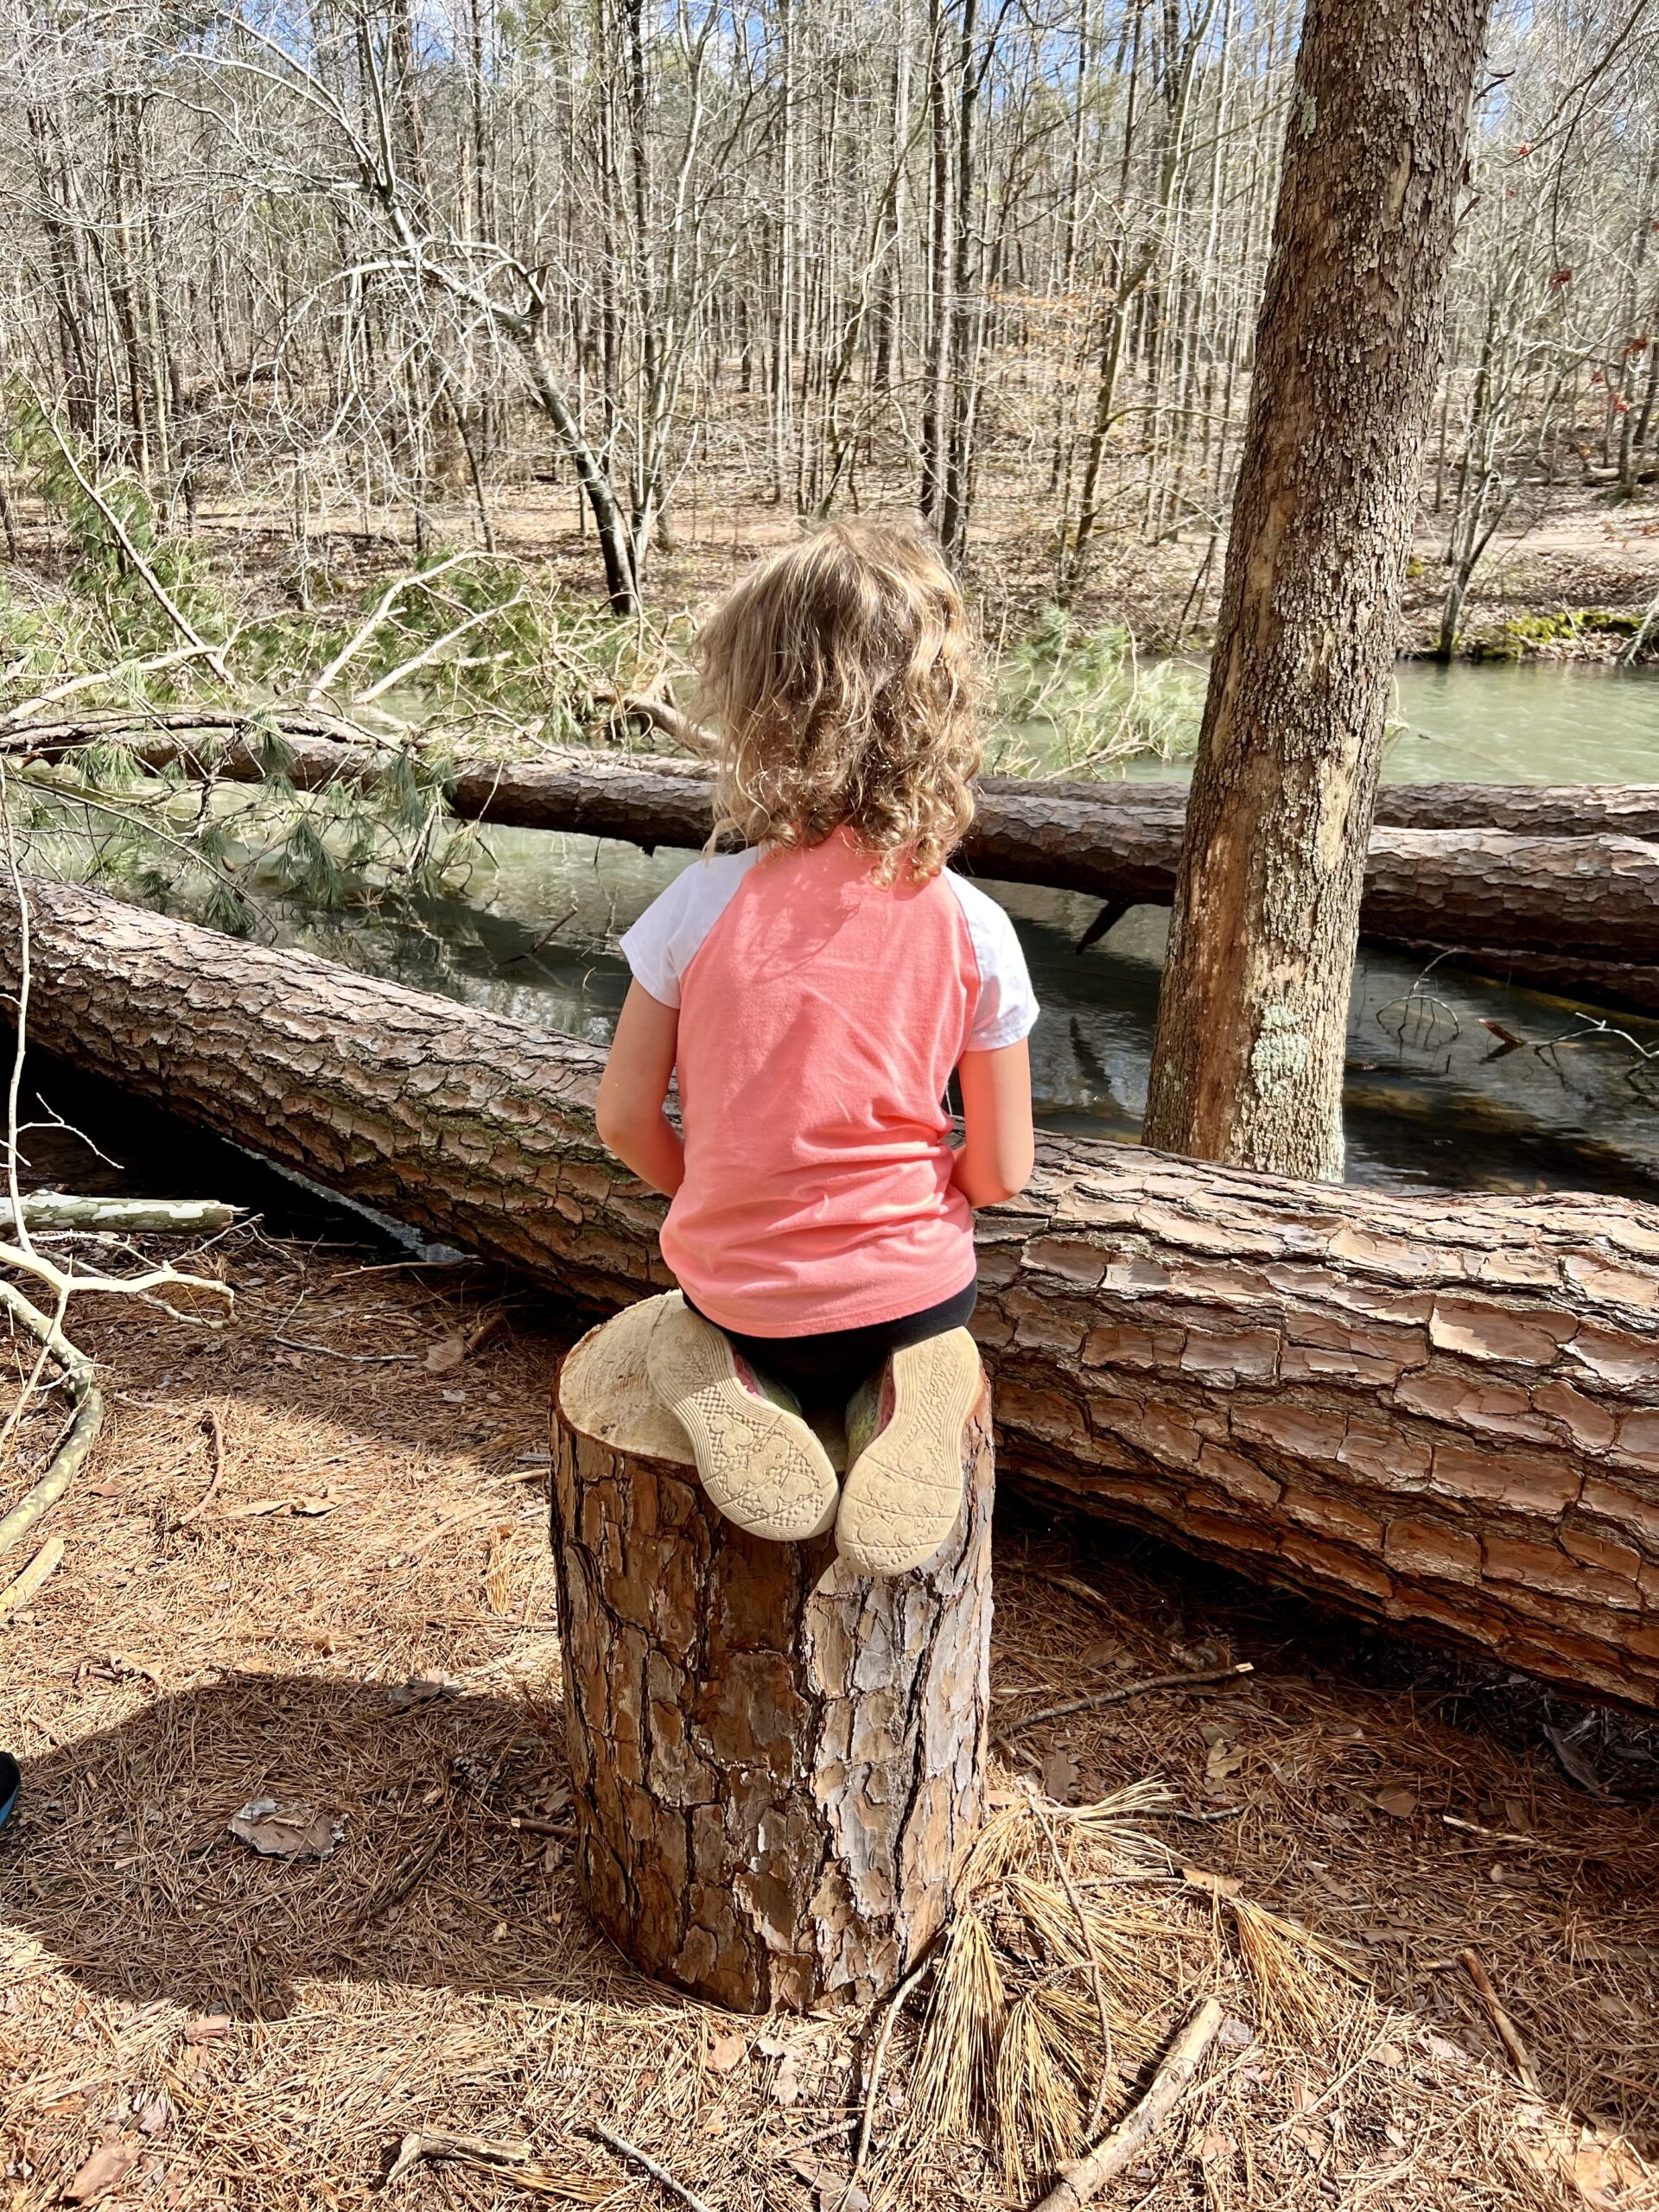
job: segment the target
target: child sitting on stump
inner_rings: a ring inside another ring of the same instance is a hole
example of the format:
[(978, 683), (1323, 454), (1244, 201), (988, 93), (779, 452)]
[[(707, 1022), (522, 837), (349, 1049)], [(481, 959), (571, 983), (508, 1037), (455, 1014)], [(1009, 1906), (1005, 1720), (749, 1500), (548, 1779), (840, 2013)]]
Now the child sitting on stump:
[[(672, 1198), (661, 1245), (684, 1295), (664, 1310), (647, 1355), (652, 1385), (686, 1428), (707, 1494), (740, 1527), (782, 1541), (836, 1530), (839, 1553), (861, 1572), (893, 1575), (925, 1562), (951, 1533), (962, 1500), (962, 1434), (980, 1388), (977, 1350), (966, 1327), (977, 1294), (971, 1211), (1019, 1192), (1033, 1163), (1027, 1037), (1038, 1013), (1015, 931), (1000, 906), (944, 865), (971, 821), (978, 667), (961, 594), (919, 531), (885, 523), (829, 525), (760, 566), (725, 598), (698, 640), (703, 702), (720, 728), (715, 834), (735, 833), (745, 849), (703, 855), (660, 896), (621, 940), (632, 976), (598, 1097), (600, 1136), (645, 1181)], [(803, 1411), (831, 1401), (848, 1408), (849, 1466), (842, 1487)], [(945, 1095), (953, 1071), (959, 1082), (965, 1141), (953, 1149)], [(683, 1138), (662, 1110), (677, 1069)]]

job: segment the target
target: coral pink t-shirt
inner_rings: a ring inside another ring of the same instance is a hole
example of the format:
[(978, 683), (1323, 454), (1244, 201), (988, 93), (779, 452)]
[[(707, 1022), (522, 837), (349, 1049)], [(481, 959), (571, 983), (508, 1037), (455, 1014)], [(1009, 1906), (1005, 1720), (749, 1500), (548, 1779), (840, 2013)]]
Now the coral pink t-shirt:
[(755, 1336), (796, 1337), (890, 1321), (959, 1294), (976, 1276), (970, 1209), (953, 1185), (947, 1082), (964, 1052), (1001, 1048), (1027, 1036), (1038, 1014), (1022, 954), (1007, 914), (976, 887), (946, 872), (921, 884), (877, 885), (869, 858), (842, 832), (814, 849), (705, 857), (687, 868), (620, 941), (634, 977), (653, 998), (680, 1011), (677, 1061), (686, 1173), (661, 1233), (663, 1255), (693, 1302), (717, 1325)]

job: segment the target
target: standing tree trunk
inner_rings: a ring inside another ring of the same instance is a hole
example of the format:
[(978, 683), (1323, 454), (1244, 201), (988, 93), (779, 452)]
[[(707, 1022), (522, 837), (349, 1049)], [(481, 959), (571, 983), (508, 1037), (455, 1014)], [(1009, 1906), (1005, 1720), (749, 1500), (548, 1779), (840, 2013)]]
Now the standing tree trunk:
[(1163, 1149), (1315, 1179), (1341, 1179), (1341, 1088), (1347, 1008), (1395, 638), (1400, 575), (1414, 510), (1419, 460), (1438, 360), (1444, 290), (1475, 68), (1482, 48), (1489, 0), (1384, 0), (1363, 11), (1334, 0), (1310, 0), (1293, 93), (1272, 261), (1261, 316), (1247, 438), (1232, 520), (1217, 652), (1212, 664), (1154, 1043), (1145, 1141)]
[(936, 1935), (949, 1910), (952, 1864), (981, 1819), (988, 1724), (993, 1473), (988, 1394), (964, 1440), (966, 1498), (953, 1535), (926, 1568), (898, 1578), (861, 1579), (836, 1557), (832, 1538), (784, 1544), (746, 1534), (718, 1514), (698, 1485), (679, 1426), (656, 1402), (645, 1373), (645, 1346), (664, 1300), (639, 1303), (586, 1337), (563, 1364), (555, 1402), (552, 1516), (580, 1878), (594, 1918), (645, 1972), (734, 2010), (809, 2009), (829, 1998), (866, 2001), (893, 1986)]

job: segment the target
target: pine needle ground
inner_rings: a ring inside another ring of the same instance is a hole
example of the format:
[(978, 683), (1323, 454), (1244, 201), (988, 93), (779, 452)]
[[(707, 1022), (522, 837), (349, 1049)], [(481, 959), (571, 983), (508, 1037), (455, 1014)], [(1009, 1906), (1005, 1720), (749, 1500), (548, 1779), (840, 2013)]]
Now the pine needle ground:
[[(396, 2209), (668, 2202), (592, 2134), (602, 2120), (720, 2212), (1027, 2204), (1084, 2136), (1103, 2074), (1101, 2129), (1122, 2113), (1199, 1997), (1219, 1995), (1229, 2017), (1195, 2091), (1103, 2204), (1143, 2208), (1653, 2208), (1659, 2120), (1659, 1738), (1653, 1730), (1359, 1634), (1109, 1529), (1053, 1524), (1005, 1498), (999, 1542), (995, 1808), (944, 1948), (896, 2020), (871, 2108), (871, 2155), (848, 2192), (882, 2012), (760, 2022), (718, 2014), (646, 1983), (587, 1923), (571, 1878), (554, 1599), (542, 1493), (548, 1384), (569, 1319), (488, 1272), (388, 1269), (381, 1255), (271, 1243), (245, 1229), (217, 1248), (239, 1293), (236, 1324), (213, 1337), (132, 1306), (82, 1310), (80, 1338), (104, 1363), (112, 1414), (93, 1465), (52, 1519), (68, 1555), (33, 1605), (0, 1625), (0, 1736), (25, 1762), (23, 1801), (0, 1839), (0, 2202), (18, 2212), (65, 2201), (273, 2212), (367, 2204), (410, 2136), (472, 2138), (492, 2155), (412, 2158), (385, 2192)], [(261, 1859), (226, 1831), (241, 1805), (266, 1796), (342, 1822), (344, 1845), (325, 1860)], [(1194, 1694), (1159, 1693), (1021, 1732), (1019, 1716), (1079, 1694), (1235, 1659), (1255, 1671)], [(1541, 2079), (1529, 2095), (1459, 1955), (1478, 1954)]]

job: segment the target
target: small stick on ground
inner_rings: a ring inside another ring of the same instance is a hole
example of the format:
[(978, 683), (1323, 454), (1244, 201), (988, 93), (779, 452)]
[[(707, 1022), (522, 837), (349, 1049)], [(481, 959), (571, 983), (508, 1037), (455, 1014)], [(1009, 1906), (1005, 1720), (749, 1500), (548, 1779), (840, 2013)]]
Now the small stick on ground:
[(0, 1591), (0, 1619), (25, 1605), (35, 1595), (65, 1556), (63, 1539), (54, 1536), (48, 1539), (29, 1563), (8, 1586)]
[(1000, 1746), (1014, 1736), (1042, 1723), (1114, 1705), (1156, 1691), (1195, 1688), (1229, 1681), (1254, 1672), (1252, 1663), (1245, 1661), (1221, 1668), (1148, 1679), (1079, 1698), (1030, 1713), (1009, 1723), (992, 1736), (993, 1747)]
[(1459, 1959), (1476, 1987), (1493, 2025), (1511, 2059), (1522, 2088), (1531, 2094), (1541, 2098), (1542, 2092), (1530, 2055), (1513, 2021), (1498, 1998), (1480, 1957), (1471, 1948), (1459, 1952)]
[(1205, 1999), (1173, 2044), (1147, 2092), (1096, 2148), (1063, 2170), (1054, 2187), (1033, 2207), (1033, 2212), (1074, 2212), (1089, 2202), (1141, 2152), (1190, 2085), (1221, 2025), (1224, 2011), (1217, 1998)]
[(888, 2044), (895, 2024), (904, 2005), (935, 1961), (931, 1946), (926, 1955), (899, 1983), (888, 2003), (872, 2053), (853, 2167), (842, 2195), (844, 2200), (859, 2181), (868, 2160), (876, 2099)]
[(620, 2156), (634, 2162), (692, 2212), (710, 2212), (710, 2208), (700, 2198), (656, 2163), (639, 2148), (598, 2122), (591, 2123), (594, 2134)]
[(214, 1499), (221, 1485), (225, 1465), (224, 1442), (220, 1418), (216, 1408), (210, 1407), (203, 1413), (201, 1426), (208, 1439), (211, 1461), (210, 1481), (197, 1503), (173, 1523), (175, 1529), (182, 1528), (202, 1516)]

